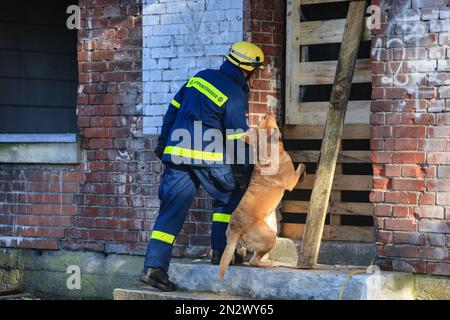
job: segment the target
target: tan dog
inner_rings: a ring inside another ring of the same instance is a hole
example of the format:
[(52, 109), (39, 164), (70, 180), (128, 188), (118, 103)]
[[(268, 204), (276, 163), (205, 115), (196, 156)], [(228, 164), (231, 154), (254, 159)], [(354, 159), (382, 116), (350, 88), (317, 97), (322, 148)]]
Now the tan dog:
[[(268, 174), (266, 169), (275, 157), (271, 153), (273, 142), (268, 143), (267, 158), (258, 158), (257, 162), (248, 187), (238, 206), (233, 213), (227, 231), (227, 245), (220, 261), (219, 274), (222, 280), (231, 261), (238, 243), (254, 253), (249, 265), (260, 267), (274, 267), (274, 262), (261, 260), (274, 247), (276, 240), (276, 231), (267, 222), (268, 216), (276, 210), (286, 190), (292, 191), (305, 171), (305, 164), (300, 164), (296, 171), (290, 157), (284, 149), (275, 118), (272, 113), (268, 113), (258, 126), (257, 132), (266, 131), (269, 138), (275, 133), (280, 137), (276, 141), (279, 163), (278, 169)], [(248, 134), (243, 137), (247, 143), (254, 144), (254, 140)]]

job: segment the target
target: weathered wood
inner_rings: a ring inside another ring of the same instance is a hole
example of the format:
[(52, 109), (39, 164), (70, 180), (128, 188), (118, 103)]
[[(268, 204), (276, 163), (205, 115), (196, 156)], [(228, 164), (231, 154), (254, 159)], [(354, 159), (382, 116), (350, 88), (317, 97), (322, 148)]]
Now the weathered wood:
[[(366, 216), (373, 216), (374, 210), (372, 203), (343, 202), (338, 202), (330, 201), (329, 207), (327, 212), (338, 215)], [(302, 201), (284, 200), (282, 208), (282, 212), (287, 213), (307, 213), (309, 209), (309, 201)]]
[[(300, 45), (328, 44), (329, 43), (339, 43), (343, 40), (343, 35), (346, 22), (346, 19), (331, 19), (333, 20), (316, 21), (312, 21), (300, 22)], [(370, 40), (370, 31), (365, 23), (364, 27), (363, 40)]]
[(310, 208), (307, 217), (302, 244), (300, 248), (298, 264), (299, 268), (312, 268), (316, 266), (331, 191), (334, 174), (339, 152), (339, 148), (344, 127), (344, 122), (358, 50), (360, 45), (364, 24), (364, 18), (366, 6), (366, 1), (356, 1), (350, 3), (341, 47), (337, 66), (335, 79), (330, 99), (330, 104), (321, 151), (320, 161), (312, 194)]
[[(325, 125), (329, 102), (306, 102), (302, 103), (299, 103), (297, 108), (291, 108), (293, 109), (287, 117), (289, 124), (296, 125)], [(360, 101), (350, 101), (348, 104), (345, 120), (345, 124), (370, 124), (370, 114), (371, 100), (362, 100)]]
[(293, 72), (293, 65), (300, 63), (300, 30), (298, 26), (300, 22), (300, 0), (287, 0), (286, 19), (286, 79), (285, 83), (286, 99), (286, 114), (299, 100), (299, 87), (294, 85), (295, 84), (299, 83), (299, 74)]
[[(374, 227), (364, 226), (334, 226), (326, 225), (323, 229), (323, 240), (342, 241), (346, 241), (365, 242), (372, 243), (375, 241), (374, 234)], [(288, 223), (284, 223), (281, 227), (281, 237), (303, 239), (302, 244), (305, 240), (303, 236), (305, 228), (305, 224)]]
[[(284, 137), (286, 139), (322, 139), (324, 134), (325, 126), (315, 125), (286, 125), (283, 127)], [(370, 139), (370, 126), (367, 124), (349, 124), (344, 126), (343, 139)]]
[[(370, 151), (341, 151), (338, 156), (337, 163), (366, 163), (370, 162)], [(320, 155), (320, 151), (313, 151), (310, 150), (306, 151), (288, 151), (291, 157), (294, 162), (305, 163), (313, 163), (318, 162)]]
[[(366, 191), (371, 191), (372, 189), (373, 177), (366, 175), (346, 175), (338, 174), (334, 176), (332, 187), (332, 190), (345, 190), (349, 191), (353, 190)], [(310, 175), (306, 175), (302, 182), (298, 183), (294, 189), (313, 189), (314, 183), (316, 176), (308, 174)]]
[[(331, 84), (333, 83), (337, 65), (337, 61), (320, 61), (318, 62), (307, 62), (296, 64), (294, 72), (300, 74), (298, 85), (320, 85)], [(354, 74), (352, 81), (354, 83), (366, 83), (371, 82), (371, 64), (370, 59), (361, 59), (356, 62)]]

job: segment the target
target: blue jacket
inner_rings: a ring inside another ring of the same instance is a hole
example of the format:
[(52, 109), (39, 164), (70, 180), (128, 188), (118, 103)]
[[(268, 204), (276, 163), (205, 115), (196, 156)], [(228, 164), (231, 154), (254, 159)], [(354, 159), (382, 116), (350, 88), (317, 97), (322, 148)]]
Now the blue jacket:
[[(157, 147), (164, 150), (162, 160), (168, 162), (200, 166), (218, 166), (227, 163), (226, 146), (235, 142), (248, 128), (245, 114), (248, 110), (248, 98), (249, 90), (246, 79), (240, 69), (226, 60), (218, 70), (207, 69), (199, 72), (182, 87), (171, 102), (164, 117), (163, 124)], [(247, 145), (245, 159), (248, 159), (248, 150)], [(235, 131), (232, 135), (227, 129)], [(216, 135), (222, 136), (218, 141)], [(211, 138), (212, 134), (215, 138)]]

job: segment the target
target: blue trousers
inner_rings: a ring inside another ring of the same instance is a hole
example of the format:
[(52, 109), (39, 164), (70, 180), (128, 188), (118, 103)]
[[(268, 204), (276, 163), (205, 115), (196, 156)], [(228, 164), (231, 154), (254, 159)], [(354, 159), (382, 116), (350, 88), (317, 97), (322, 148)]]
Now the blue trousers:
[(222, 250), (226, 247), (226, 231), (231, 214), (239, 203), (242, 197), (242, 192), (230, 165), (225, 165), (218, 167), (198, 167), (167, 163), (163, 175), (158, 192), (158, 196), (160, 200), (160, 211), (155, 223), (148, 246), (144, 264), (145, 267), (156, 268), (168, 271), (175, 239), (182, 227), (188, 211), (200, 185), (202, 185), (211, 197), (215, 200), (213, 206), (213, 221), (211, 235), (211, 248)]

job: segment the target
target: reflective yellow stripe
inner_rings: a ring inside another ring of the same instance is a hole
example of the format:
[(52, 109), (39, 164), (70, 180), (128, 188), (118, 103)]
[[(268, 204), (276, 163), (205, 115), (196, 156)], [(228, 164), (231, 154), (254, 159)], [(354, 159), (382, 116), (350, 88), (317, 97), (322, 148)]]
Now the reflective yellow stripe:
[(179, 147), (171, 146), (167, 146), (164, 151), (164, 154), (168, 154), (183, 157), (208, 161), (223, 161), (223, 155), (222, 153), (214, 152), (207, 152), (189, 149)]
[(241, 138), (246, 134), (244, 133), (237, 133), (239, 134), (228, 135), (227, 138), (229, 140), (236, 140)]
[(175, 236), (169, 234), (161, 231), (153, 230), (151, 236), (152, 239), (156, 239), (167, 243), (172, 244), (175, 238)]
[(216, 222), (220, 222), (229, 223), (231, 218), (231, 214), (217, 213), (213, 213), (213, 221)]
[(171, 102), (171, 103), (174, 107), (179, 108), (181, 104), (175, 100), (173, 99)]
[(205, 95), (217, 105), (220, 107), (228, 100), (228, 97), (210, 83), (207, 81), (201, 78), (197, 77), (192, 77), (189, 81), (186, 87), (193, 87)]

